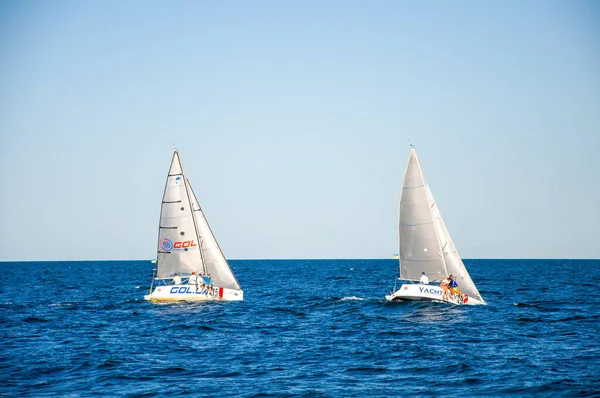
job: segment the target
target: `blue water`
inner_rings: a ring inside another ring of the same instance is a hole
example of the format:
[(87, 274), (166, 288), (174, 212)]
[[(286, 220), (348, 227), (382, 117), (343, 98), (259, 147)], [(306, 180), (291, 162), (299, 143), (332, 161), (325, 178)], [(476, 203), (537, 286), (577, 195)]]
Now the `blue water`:
[(176, 396), (180, 395), (253, 397), (302, 396), (336, 397), (341, 396), (600, 396), (600, 260), (465, 260), (467, 268), (489, 306), (457, 306), (438, 303), (386, 303), (383, 298), (393, 286), (397, 260), (239, 260), (230, 263), (245, 292), (245, 302), (154, 304), (142, 300), (149, 286), (153, 265), (144, 261), (0, 263), (4, 281), (0, 286), (0, 396)]

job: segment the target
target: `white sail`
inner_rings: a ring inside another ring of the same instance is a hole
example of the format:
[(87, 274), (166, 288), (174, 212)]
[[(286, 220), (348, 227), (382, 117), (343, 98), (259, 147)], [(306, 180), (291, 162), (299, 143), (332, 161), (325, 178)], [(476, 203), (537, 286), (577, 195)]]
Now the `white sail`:
[[(449, 275), (454, 275), (461, 291), (469, 297), (471, 301), (467, 298), (464, 303), (481, 304), (485, 303), (467, 271), (458, 253), (442, 218), (440, 211), (426, 182), (415, 151), (412, 147), (404, 180), (400, 205), (399, 228), (399, 241), (400, 273), (401, 279), (418, 281), (423, 271), (431, 281), (439, 281)], [(441, 288), (415, 287), (404, 285), (388, 299), (401, 298), (415, 300), (439, 299), (443, 297)]]
[(190, 192), (177, 151), (174, 152), (163, 196), (159, 228), (156, 278), (167, 278), (172, 276), (176, 273), (188, 275), (195, 271), (197, 275), (204, 272), (204, 266), (190, 198)]
[(448, 275), (454, 275), (461, 291), (465, 294), (482, 302), (484, 301), (472, 280), (461, 259), (447, 229), (437, 205), (428, 186), (428, 191), (430, 198), (431, 206), (436, 224), (440, 244)]
[(436, 227), (430, 206), (428, 191), (416, 153), (413, 147), (410, 154), (407, 168), (405, 174), (400, 204), (399, 227), (399, 255), (401, 267), (401, 278), (418, 281), (423, 271), (433, 280), (437, 278), (441, 279), (446, 273), (446, 269), (439, 243)]
[[(215, 285), (227, 288), (236, 289), (241, 289), (223, 254), (211, 230), (207, 220), (192, 189), (191, 195), (193, 211), (196, 217), (196, 223), (200, 239), (203, 258), (207, 273), (211, 274), (212, 280)], [(188, 186), (191, 186), (188, 181)]]

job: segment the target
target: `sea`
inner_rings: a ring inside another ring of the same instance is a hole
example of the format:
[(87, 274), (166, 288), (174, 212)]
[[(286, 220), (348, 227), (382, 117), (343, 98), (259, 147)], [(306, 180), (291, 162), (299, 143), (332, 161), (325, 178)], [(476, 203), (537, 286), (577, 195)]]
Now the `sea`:
[(155, 304), (143, 300), (149, 289), (154, 265), (150, 261), (0, 262), (4, 282), (0, 286), (0, 396), (114, 397), (179, 396), (218, 397), (390, 397), (397, 396), (466, 397), (481, 396), (600, 397), (600, 260), (535, 260), (473, 259), (464, 261), (487, 306), (475, 306), (412, 302), (386, 303), (385, 296), (394, 288), (399, 260), (390, 259), (370, 260), (233, 260), (229, 262), (244, 292), (244, 302), (222, 302)]

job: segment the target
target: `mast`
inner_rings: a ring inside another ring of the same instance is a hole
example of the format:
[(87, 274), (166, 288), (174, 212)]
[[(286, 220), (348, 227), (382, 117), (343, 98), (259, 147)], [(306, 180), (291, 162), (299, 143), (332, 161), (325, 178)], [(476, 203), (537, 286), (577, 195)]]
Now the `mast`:
[(192, 201), (190, 195), (190, 191), (191, 187), (181, 163), (180, 157), (178, 155), (179, 164), (182, 171), (183, 178), (186, 191), (186, 196), (191, 210), (191, 214), (193, 222), (195, 234), (194, 234), (198, 242), (201, 260), (203, 272), (203, 275), (207, 275), (207, 271), (204, 258), (202, 247), (202, 242), (201, 238), (198, 233), (198, 227), (192, 204)]

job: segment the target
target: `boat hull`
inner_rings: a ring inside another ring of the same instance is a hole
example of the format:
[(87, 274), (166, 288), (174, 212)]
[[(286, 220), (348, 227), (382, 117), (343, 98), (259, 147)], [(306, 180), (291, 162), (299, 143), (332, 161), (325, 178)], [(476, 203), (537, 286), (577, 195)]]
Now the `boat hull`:
[(480, 305), (485, 303), (464, 294), (464, 301), (457, 297), (443, 298), (443, 290), (441, 287), (434, 285), (412, 284), (403, 284), (397, 291), (390, 295), (386, 295), (386, 299), (389, 301), (417, 301), (438, 302), (442, 302), (454, 304), (469, 305)]
[(190, 285), (170, 285), (166, 286), (158, 286), (151, 294), (144, 296), (144, 299), (153, 302), (193, 301), (243, 301), (243, 291), (219, 287), (213, 287), (210, 289), (205, 287)]

